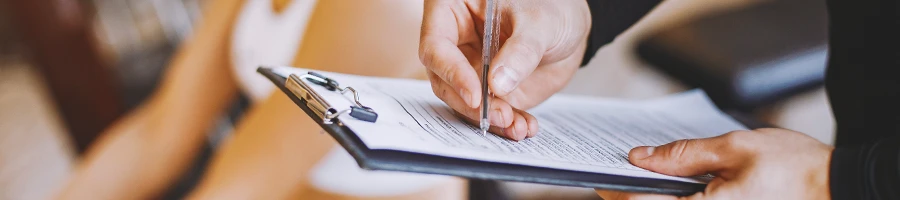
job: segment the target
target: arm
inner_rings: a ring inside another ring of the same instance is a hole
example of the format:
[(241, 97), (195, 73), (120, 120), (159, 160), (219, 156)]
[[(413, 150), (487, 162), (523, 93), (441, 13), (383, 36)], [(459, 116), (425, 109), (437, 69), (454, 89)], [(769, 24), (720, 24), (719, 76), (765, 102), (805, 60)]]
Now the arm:
[[(308, 185), (310, 171), (336, 144), (328, 134), (324, 134), (318, 124), (313, 121), (286, 96), (277, 89), (267, 100), (255, 103), (237, 126), (232, 137), (220, 149), (208, 167), (208, 172), (189, 199), (280, 199), (297, 195), (302, 198), (310, 198), (309, 193), (316, 193), (315, 188)], [(372, 76), (412, 78), (422, 77), (424, 70), (417, 65), (416, 53), (420, 11), (422, 2), (398, 4), (390, 0), (368, 0), (364, 1), (318, 1), (312, 14), (302, 44), (295, 58), (294, 66), (344, 73)], [(357, 12), (345, 12), (352, 9)]]
[(190, 196), (190, 199), (282, 199), (288, 197), (307, 182), (309, 170), (333, 147), (334, 143), (329, 135), (323, 134), (321, 129), (286, 96), (278, 90), (265, 101), (256, 105), (249, 111), (235, 131), (234, 135), (220, 150), (210, 165), (209, 170), (200, 184)]
[(662, 1), (660, 0), (586, 0), (590, 9), (592, 22), (586, 51), (582, 61), (582, 66), (586, 65), (601, 47), (613, 41), (616, 37), (634, 24)]
[(242, 1), (232, 0), (230, 1), (217, 1), (207, 10), (208, 14), (197, 33), (179, 52), (166, 75), (160, 88), (146, 104), (107, 130), (102, 138), (93, 145), (71, 179), (58, 197), (62, 199), (140, 199), (151, 198), (168, 187), (189, 165), (202, 144), (206, 132), (216, 118), (232, 100), (236, 92), (236, 87), (231, 75), (222, 67), (229, 65), (225, 59), (232, 19)]

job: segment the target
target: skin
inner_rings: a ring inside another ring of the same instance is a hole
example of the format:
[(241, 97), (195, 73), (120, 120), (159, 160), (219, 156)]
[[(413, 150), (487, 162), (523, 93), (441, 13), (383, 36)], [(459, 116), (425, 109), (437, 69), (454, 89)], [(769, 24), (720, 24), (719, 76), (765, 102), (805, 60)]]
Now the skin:
[[(783, 129), (760, 129), (751, 131), (736, 131), (712, 138), (681, 140), (657, 147), (637, 147), (631, 150), (629, 159), (632, 164), (655, 172), (676, 176), (693, 176), (711, 173), (716, 176), (705, 191), (686, 197), (627, 193), (597, 190), (598, 195), (608, 199), (829, 199), (828, 180), (828, 166), (833, 148), (801, 133)], [(491, 64), (490, 87), (495, 96), (491, 101), (493, 132), (516, 141), (533, 135), (537, 129), (537, 121), (523, 110), (533, 107), (561, 89), (571, 78), (582, 58), (590, 25), (590, 14), (584, 1), (500, 0), (502, 6), (501, 38), (502, 48)], [(483, 1), (430, 0), (426, 2), (419, 54), (422, 62), (428, 70), (434, 93), (472, 124), (479, 118), (480, 84), (478, 73), (481, 65), (481, 41), (479, 32), (484, 20)], [(502, 78), (509, 74), (514, 78)]]
[[(543, 0), (499, 0), (501, 20), (500, 27), (501, 48), (490, 65), (489, 86), (494, 95), (491, 99), (489, 118), (495, 134), (514, 140), (520, 140), (536, 135), (538, 128), (537, 119), (524, 111), (539, 104), (564, 87), (577, 70), (584, 53), (590, 25), (590, 13), (584, 0), (549, 1)], [(480, 118), (481, 97), (480, 72), (482, 67), (481, 52), (485, 0), (430, 0), (426, 1), (418, 57), (428, 70), (428, 77), (436, 95), (469, 121)]]
[(828, 183), (828, 167), (833, 147), (821, 143), (805, 134), (783, 129), (759, 129), (751, 131), (736, 131), (712, 138), (688, 140), (681, 140), (657, 147), (638, 147), (630, 151), (629, 159), (632, 164), (659, 173), (676, 176), (692, 176), (710, 174), (717, 176), (709, 184), (705, 191), (686, 197), (678, 197), (662, 195), (639, 194), (597, 190), (598, 194), (605, 199), (614, 200), (628, 200), (675, 199), (692, 200), (721, 199), (830, 199)]
[(130, 113), (107, 130), (103, 134), (89, 149), (62, 190), (56, 197), (60, 199), (146, 199), (153, 198), (171, 185), (190, 165), (205, 139), (206, 130), (229, 104), (237, 92), (237, 85), (228, 70), (223, 70), (221, 66), (227, 66), (227, 45), (233, 19), (242, 1), (229, 0), (218, 2), (209, 7), (208, 17), (197, 30), (196, 35), (203, 35), (207, 37), (194, 37), (181, 48), (164, 76), (161, 86), (147, 102), (135, 111)]
[[(191, 194), (190, 199), (281, 199), (286, 198), (313, 199), (466, 199), (465, 180), (451, 179), (409, 194), (373, 197), (331, 193), (319, 190), (308, 182), (309, 172), (325, 154), (334, 148), (336, 143), (286, 97), (278, 90), (267, 101), (255, 106), (247, 113), (230, 141), (222, 147), (213, 160), (210, 169), (197, 189)], [(416, 59), (417, 39), (421, 4), (397, 4), (397, 0), (370, 0), (363, 2), (356, 0), (327, 0), (318, 2), (304, 37), (303, 43), (295, 58), (294, 66), (358, 75), (403, 78), (424, 78), (424, 71)], [(347, 13), (346, 9), (357, 12)]]
[[(194, 34), (179, 50), (164, 77), (161, 86), (146, 103), (104, 132), (102, 137), (91, 147), (62, 190), (56, 195), (56, 199), (154, 199), (173, 185), (190, 166), (206, 139), (207, 131), (231, 103), (238, 92), (238, 86), (230, 67), (230, 43), (233, 24), (244, 1), (238, 0), (219, 0), (208, 3), (202, 21)], [(217, 151), (208, 167), (207, 172), (188, 198), (195, 199), (433, 199), (465, 199), (465, 180), (452, 179), (414, 193), (395, 196), (368, 197), (329, 193), (318, 189), (308, 182), (309, 172), (336, 144), (330, 136), (321, 133), (321, 129), (281, 92), (275, 92), (266, 99), (254, 103), (236, 125), (234, 133)], [(303, 44), (295, 58), (295, 66), (361, 75), (424, 79), (424, 70), (416, 58), (421, 4), (396, 5), (394, 1), (380, 0), (362, 1), (350, 0), (326, 0), (318, 3), (307, 30)], [(274, 0), (272, 10), (284, 9), (290, 0)], [(347, 9), (358, 11), (348, 14)]]

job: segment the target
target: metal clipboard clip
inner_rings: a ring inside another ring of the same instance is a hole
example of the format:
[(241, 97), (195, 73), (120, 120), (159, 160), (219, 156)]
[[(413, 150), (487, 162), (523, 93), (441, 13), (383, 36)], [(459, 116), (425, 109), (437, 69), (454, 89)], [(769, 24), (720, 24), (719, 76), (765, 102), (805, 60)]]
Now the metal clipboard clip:
[[(332, 124), (341, 115), (349, 113), (350, 116), (356, 119), (373, 123), (376, 122), (378, 115), (372, 108), (365, 106), (360, 102), (359, 93), (353, 87), (341, 87), (337, 81), (320, 74), (313, 72), (301, 75), (291, 74), (288, 78), (285, 85), (294, 95), (303, 100), (312, 111), (323, 120), (323, 124)], [(330, 91), (334, 91), (344, 95), (349, 92), (353, 95), (353, 101), (354, 105), (349, 108), (341, 110), (335, 109), (318, 94), (307, 82), (323, 87)]]

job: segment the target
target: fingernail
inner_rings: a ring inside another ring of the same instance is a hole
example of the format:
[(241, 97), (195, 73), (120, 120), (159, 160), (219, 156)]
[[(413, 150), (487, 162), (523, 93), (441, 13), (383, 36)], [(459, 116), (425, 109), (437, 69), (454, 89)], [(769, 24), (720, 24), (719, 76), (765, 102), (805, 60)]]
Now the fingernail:
[(473, 96), (471, 92), (470, 92), (464, 88), (460, 88), (459, 91), (460, 94), (462, 99), (464, 100), (467, 105), (473, 108), (477, 106), (478, 105), (475, 105), (476, 100), (474, 100), (472, 96)]
[(534, 137), (539, 131), (538, 123), (537, 121), (533, 121), (530, 123), (528, 123), (529, 128), (528, 129), (528, 134), (529, 138), (532, 137)]
[[(652, 156), (655, 150), (655, 147), (650, 146), (648, 147), (639, 147), (635, 148), (633, 152), (635, 153), (629, 156), (633, 158), (632, 159), (640, 160)], [(644, 148), (642, 151), (641, 148)]]
[(503, 127), (505, 126), (504, 119), (503, 121), (502, 115), (499, 110), (493, 110), (489, 112), (489, 120), (492, 124), (496, 126)]
[(506, 94), (513, 90), (517, 85), (519, 81), (520, 77), (512, 70), (503, 66), (501, 66), (496, 69), (495, 75), (492, 83), (497, 86), (495, 88), (500, 90), (496, 92), (503, 94)]
[(520, 134), (515, 131), (516, 129), (513, 127), (509, 127), (511, 128), (507, 128), (503, 130), (507, 133), (505, 133), (511, 140), (516, 141), (520, 141), (521, 139)]
[(520, 141), (525, 139), (527, 135), (527, 131), (518, 131), (517, 136), (517, 141)]

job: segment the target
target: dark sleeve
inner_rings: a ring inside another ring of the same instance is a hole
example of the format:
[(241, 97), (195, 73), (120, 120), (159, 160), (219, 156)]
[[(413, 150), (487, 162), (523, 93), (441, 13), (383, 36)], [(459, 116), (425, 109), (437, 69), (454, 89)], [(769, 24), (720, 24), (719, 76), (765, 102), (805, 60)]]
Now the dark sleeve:
[(601, 47), (613, 41), (616, 37), (634, 24), (657, 5), (662, 0), (586, 0), (589, 6), (592, 20), (591, 31), (589, 35), (587, 47), (583, 60), (582, 66), (586, 65)]
[(830, 174), (830, 188), (832, 200), (893, 200), (900, 199), (900, 137), (895, 137), (886, 139), (867, 145), (848, 147), (840, 147), (835, 149), (832, 155)]

